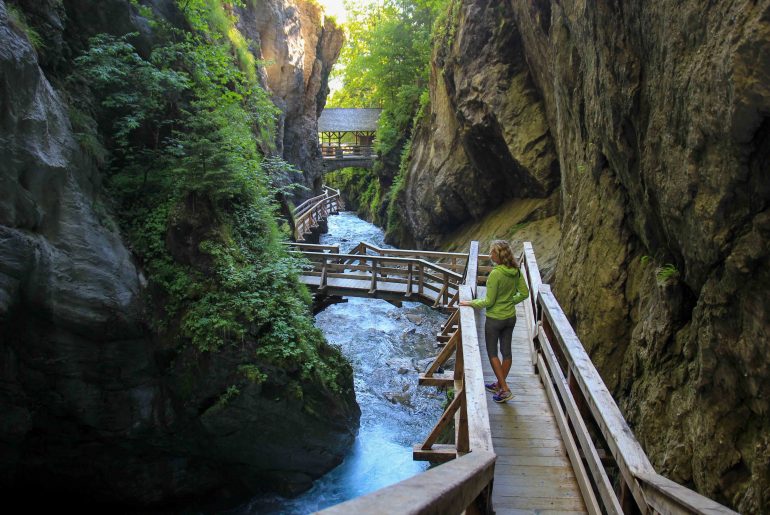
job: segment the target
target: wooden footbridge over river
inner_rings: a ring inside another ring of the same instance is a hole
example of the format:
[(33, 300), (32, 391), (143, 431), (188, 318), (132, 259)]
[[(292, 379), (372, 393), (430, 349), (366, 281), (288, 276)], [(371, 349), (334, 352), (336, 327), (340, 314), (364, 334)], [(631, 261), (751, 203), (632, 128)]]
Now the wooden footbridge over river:
[[(517, 307), (517, 321), (513, 343), (513, 365), (507, 380), (516, 398), (504, 404), (495, 404), (483, 384), (495, 380), (484, 351), (484, 313), (458, 303), (484, 295), (488, 256), (479, 254), (478, 242), (471, 242), (468, 253), (455, 253), (384, 249), (362, 242), (350, 252), (340, 254), (339, 247), (293, 243), (293, 251), (305, 255), (308, 263), (300, 279), (318, 296), (355, 296), (381, 298), (391, 302), (418, 301), (446, 311), (449, 317), (437, 337), (438, 356), (419, 379), (421, 385), (453, 388), (454, 397), (429, 435), (414, 447), (413, 458), (442, 464), (404, 481), (322, 511), (330, 514), (465, 513), (598, 513), (725, 514), (735, 512), (657, 473), (631, 431), (548, 285), (542, 283), (532, 246), (525, 242), (521, 262), (532, 295)], [(454, 443), (436, 443), (448, 427), (454, 431)]]

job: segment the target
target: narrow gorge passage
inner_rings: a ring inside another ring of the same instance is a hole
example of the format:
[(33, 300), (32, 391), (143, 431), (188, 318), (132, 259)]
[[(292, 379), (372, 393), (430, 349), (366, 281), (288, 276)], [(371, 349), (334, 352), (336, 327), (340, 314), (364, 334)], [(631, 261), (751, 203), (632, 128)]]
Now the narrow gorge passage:
[[(443, 314), (419, 303), (405, 302), (400, 309), (380, 299), (350, 298), (347, 302), (330, 306), (315, 316), (316, 323), (330, 343), (340, 346), (343, 353), (353, 364), (356, 397), (361, 409), (361, 426), (354, 444), (342, 464), (314, 483), (310, 490), (291, 500), (279, 496), (257, 497), (230, 514), (295, 513), (309, 513), (368, 493), (415, 475), (427, 469), (429, 463), (412, 461), (412, 445), (424, 439), (441, 415), (445, 394), (432, 387), (417, 387), (418, 371), (423, 371), (435, 355), (435, 336), (445, 318)], [(343, 253), (363, 240), (385, 248), (394, 248), (384, 244), (383, 231), (348, 211), (328, 218), (329, 232), (321, 236), (321, 244), (338, 245)]]

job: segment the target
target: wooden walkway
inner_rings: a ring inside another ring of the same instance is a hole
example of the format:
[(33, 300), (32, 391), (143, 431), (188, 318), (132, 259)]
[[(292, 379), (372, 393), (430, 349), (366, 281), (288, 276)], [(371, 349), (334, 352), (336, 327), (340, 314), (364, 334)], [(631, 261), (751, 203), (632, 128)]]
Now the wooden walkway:
[[(486, 269), (479, 264), (478, 242), (472, 242), (468, 254), (382, 249), (363, 242), (348, 254), (340, 254), (337, 247), (292, 244), (293, 250), (308, 259), (301, 280), (319, 295), (353, 295), (405, 300), (419, 300), (448, 310), (451, 314), (436, 338), (442, 348), (426, 371), (419, 376), (419, 385), (452, 388), (453, 395), (443, 414), (423, 442), (413, 446), (413, 459), (445, 463), (401, 482), (324, 510), (327, 514), (390, 513), (474, 513), (619, 515), (623, 513), (735, 515), (731, 510), (656, 473), (579, 340), (548, 285), (542, 283), (531, 244), (525, 242), (522, 272), (532, 295), (517, 306), (517, 321), (512, 344), (513, 363), (507, 381), (515, 397), (506, 403), (496, 404), (483, 385), (496, 380), (487, 359), (484, 333), (485, 313), (458, 303), (485, 296)], [(453, 444), (439, 443), (452, 428), (454, 433)]]
[[(492, 494), (492, 504), (497, 514), (549, 513), (561, 513), (568, 514), (587, 513), (579, 487), (543, 384), (532, 366), (523, 303), (517, 307), (517, 324), (513, 334), (512, 351), (513, 363), (507, 381), (515, 398), (499, 405), (493, 401), (491, 392), (487, 397), (487, 404), (494, 451), (497, 455)], [(483, 314), (477, 318), (477, 330), (485, 384), (497, 381), (485, 353), (484, 325), (485, 319)], [(483, 288), (479, 288), (479, 298), (484, 296)]]

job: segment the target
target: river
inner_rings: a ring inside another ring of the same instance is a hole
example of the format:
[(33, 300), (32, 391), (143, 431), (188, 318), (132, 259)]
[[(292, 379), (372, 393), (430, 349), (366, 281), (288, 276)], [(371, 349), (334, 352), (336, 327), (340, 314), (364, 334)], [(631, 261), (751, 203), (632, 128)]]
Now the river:
[[(418, 375), (436, 354), (435, 335), (446, 316), (422, 304), (404, 302), (402, 309), (378, 299), (350, 298), (348, 302), (330, 306), (316, 316), (316, 324), (332, 344), (338, 345), (353, 365), (356, 397), (361, 409), (361, 426), (355, 442), (342, 464), (315, 482), (312, 488), (298, 497), (289, 499), (278, 496), (261, 496), (230, 512), (234, 515), (283, 513), (300, 514), (312, 512), (370, 492), (412, 476), (425, 470), (429, 464), (412, 460), (412, 445), (423, 440), (441, 416), (445, 395), (434, 387), (418, 387)], [(322, 244), (338, 244), (344, 253), (361, 241), (367, 241), (381, 247), (393, 248), (385, 244), (383, 232), (375, 226), (360, 219), (353, 212), (343, 212), (328, 219), (329, 232), (320, 239)]]

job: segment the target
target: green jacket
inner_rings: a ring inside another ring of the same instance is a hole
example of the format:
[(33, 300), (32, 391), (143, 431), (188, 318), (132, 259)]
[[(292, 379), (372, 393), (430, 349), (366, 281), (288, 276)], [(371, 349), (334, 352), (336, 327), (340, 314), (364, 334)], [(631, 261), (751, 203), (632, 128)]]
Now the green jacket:
[(471, 305), (475, 308), (486, 308), (486, 317), (501, 320), (513, 317), (516, 313), (515, 305), (526, 299), (529, 295), (529, 291), (525, 281), (521, 276), (520, 270), (500, 265), (496, 265), (491, 272), (487, 280), (485, 298), (471, 301)]

